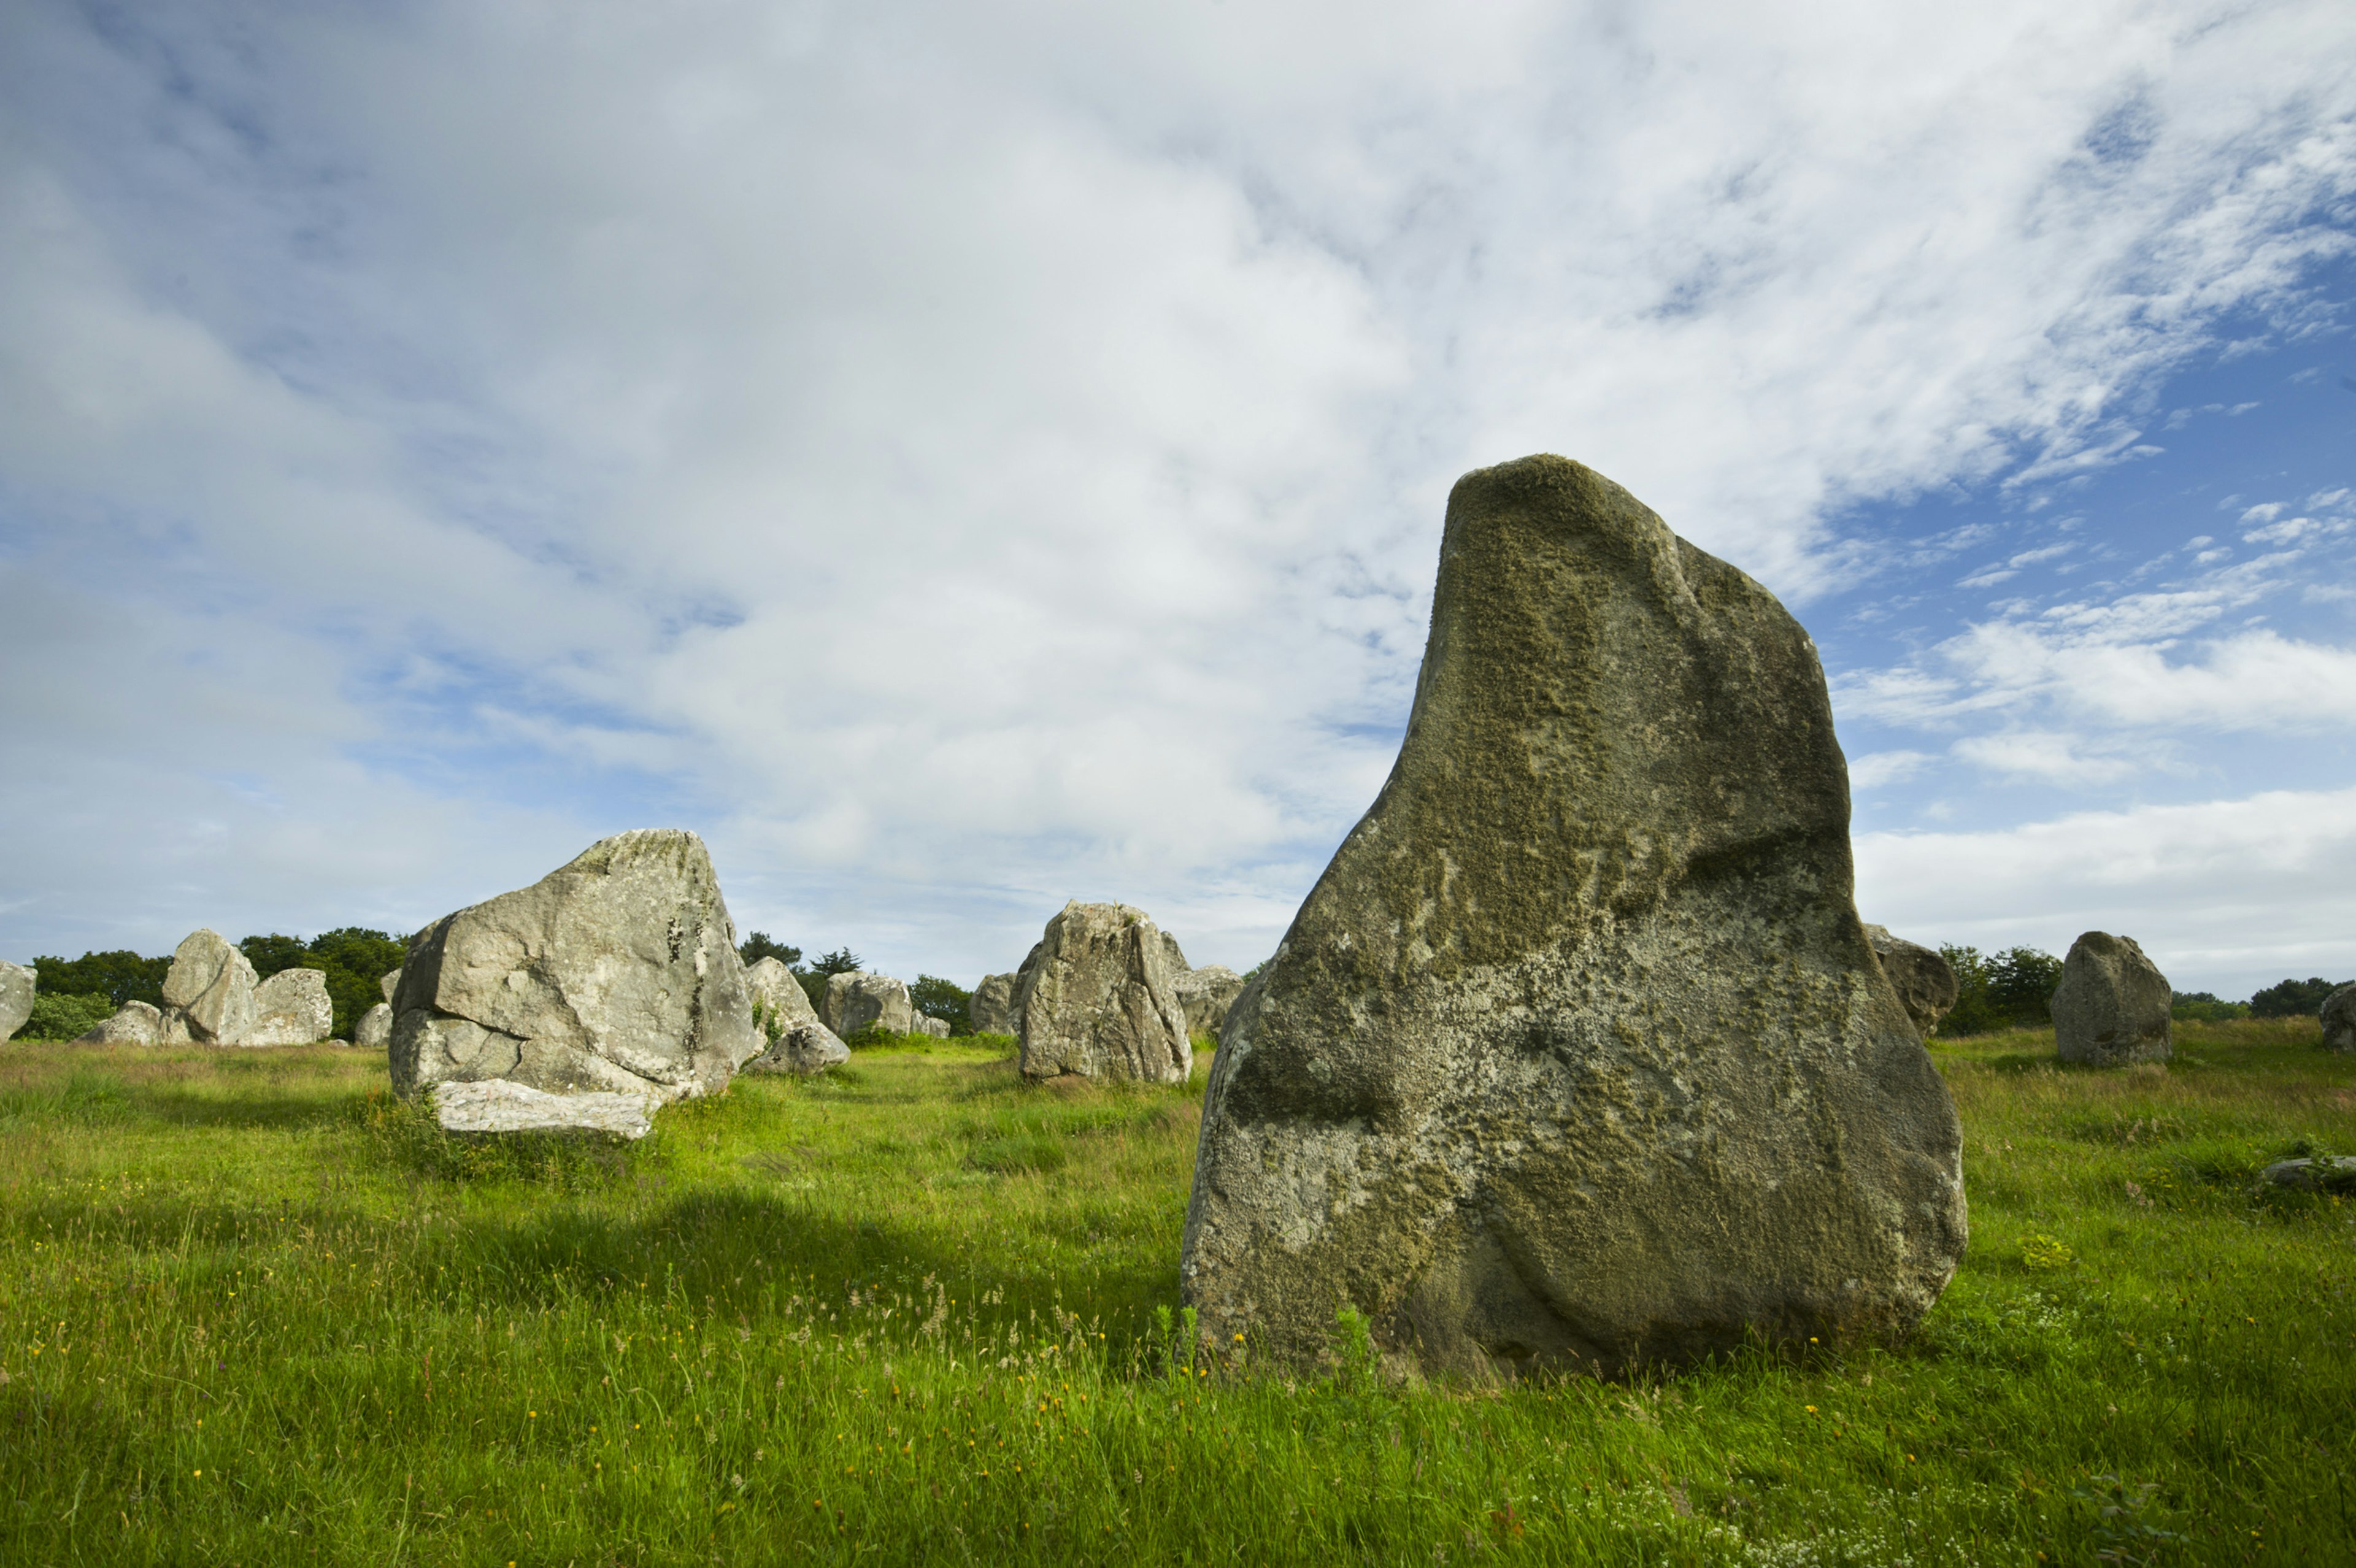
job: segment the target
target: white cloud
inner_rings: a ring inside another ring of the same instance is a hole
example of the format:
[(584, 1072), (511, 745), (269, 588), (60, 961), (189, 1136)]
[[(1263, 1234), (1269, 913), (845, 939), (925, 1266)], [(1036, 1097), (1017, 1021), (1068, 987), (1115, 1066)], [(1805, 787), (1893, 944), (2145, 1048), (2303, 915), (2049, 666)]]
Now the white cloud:
[(1874, 790), (1917, 776), (1934, 761), (1931, 754), (1918, 751), (1898, 750), (1867, 754), (1849, 760), (1847, 770), (1853, 791)]
[(2040, 731), (2007, 731), (1961, 739), (1952, 747), (1953, 755), (1987, 772), (2015, 778), (2067, 785), (2103, 783), (2131, 776), (2144, 764), (2127, 757), (2090, 752), (2082, 737)]
[(1857, 840), (1860, 913), (1917, 941), (1965, 944), (1989, 951), (2024, 943), (2060, 955), (2083, 930), (2097, 929), (2135, 936), (2179, 989), (2206, 989), (2234, 997), (2288, 975), (2356, 975), (2356, 789), (2322, 792), (2268, 792), (2240, 799), (2087, 813), (1976, 833), (1866, 833)]
[[(590, 832), (669, 819), (706, 829), (750, 923), (951, 973), (1005, 966), (1066, 895), (1126, 896), (1165, 914), (1201, 958), (1251, 963), (1387, 768), (1411, 687), (1445, 488), (1463, 467), (1544, 448), (1596, 463), (1699, 541), (1800, 599), (1884, 564), (1823, 520), (1847, 502), (1988, 475), (2022, 454), (2033, 483), (2128, 460), (2143, 444), (2119, 409), (2231, 309), (2265, 305), (2345, 239), (2312, 215), (2356, 185), (2356, 19), (2335, 5), (2049, 7), (2019, 2), (1931, 13), (1674, 5), (1609, 16), (1540, 6), (1227, 6), (423, 5), (305, 13), (254, 29), (167, 7), (88, 28), (73, 12), (16, 8), (0, 21), (0, 539), (26, 594), (142, 631), (78, 691), (102, 706), (113, 682), (204, 692), (28, 757), (0, 785), (10, 821), (48, 821), (68, 796), (114, 820), (163, 823), (247, 754), (254, 797), (323, 840), (380, 813), (412, 837), (412, 860), (329, 856), (276, 874), (284, 908), (379, 909), (398, 924), (538, 873)], [(2333, 650), (2253, 633), (2185, 651), (2147, 645), (2210, 624), (2235, 590), (2002, 626), (1858, 688), (1942, 721), (2124, 675), (2128, 709), (2338, 711)], [(0, 937), (128, 918), (162, 838), (132, 836), (121, 856), (58, 847)], [(213, 815), (222, 848), (200, 877), (266, 908), (273, 829), (254, 805)], [(79, 641), (16, 645), (24, 685), (56, 688)], [(2034, 545), (1967, 581), (1985, 587), (2065, 547)], [(1991, 545), (1976, 524), (1921, 547), (1935, 555)], [(261, 683), (255, 713), (215, 721), (240, 680)], [(2145, 133), (2096, 135), (2131, 101)]]

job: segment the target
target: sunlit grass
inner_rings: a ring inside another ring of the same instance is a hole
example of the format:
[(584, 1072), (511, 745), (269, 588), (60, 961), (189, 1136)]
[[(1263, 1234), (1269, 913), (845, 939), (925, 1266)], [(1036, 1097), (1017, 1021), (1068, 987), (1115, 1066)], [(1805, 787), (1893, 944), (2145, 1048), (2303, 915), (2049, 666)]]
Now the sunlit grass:
[(896, 1561), (1887, 1563), (2344, 1561), (2356, 1397), (2351, 1206), (2324, 1196), (2256, 1191), (2255, 1171), (2286, 1152), (2356, 1152), (2356, 1062), (2318, 1051), (2313, 1022), (2180, 1026), (2175, 1065), (2104, 1073), (2053, 1066), (2050, 1033), (1935, 1045), (1965, 1120), (1974, 1237), (1966, 1266), (1914, 1344), (1793, 1363), (1756, 1354), (1670, 1379), (1486, 1392), (1385, 1388), (1344, 1364), (1312, 1378), (1258, 1371), (1248, 1346), (1192, 1346), (1156, 1320), (1170, 1306), (1201, 1091), (1025, 1087), (998, 1045), (869, 1049), (828, 1078), (742, 1080), (723, 1101), (670, 1107), (638, 1147), (552, 1140), (458, 1145), (382, 1093), (382, 1056), (328, 1049), (253, 1052), (9, 1048), (0, 1062), (0, 1562), (626, 1563)]

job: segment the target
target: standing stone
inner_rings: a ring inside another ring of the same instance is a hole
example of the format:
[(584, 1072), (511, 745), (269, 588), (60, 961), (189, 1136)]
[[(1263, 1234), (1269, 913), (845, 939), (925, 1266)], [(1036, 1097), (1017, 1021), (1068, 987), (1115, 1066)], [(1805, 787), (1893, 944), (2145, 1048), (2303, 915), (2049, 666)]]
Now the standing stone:
[(1185, 1014), (1190, 1033), (1208, 1034), (1216, 1040), (1229, 1008), (1244, 987), (1243, 978), (1226, 966), (1215, 965), (1184, 972), (1173, 981), (1173, 989)]
[(1940, 1019), (1955, 1005), (1960, 994), (1959, 981), (1951, 965), (1940, 952), (1895, 936), (1879, 924), (1867, 924), (1864, 928), (1869, 943), (1919, 1033), (1928, 1040)]
[(969, 1004), (969, 1021), (975, 1033), (1010, 1035), (1018, 1031), (1012, 1005), (1016, 976), (1009, 974), (985, 976), (974, 990)]
[(178, 945), (163, 987), (163, 1025), (166, 1040), (230, 1045), (242, 1043), (255, 1019), (254, 995), (258, 982), (251, 963), (241, 952), (210, 929), (198, 929)]
[(37, 974), (35, 968), (0, 961), (0, 1041), (11, 1038), (27, 1021), (37, 996)]
[(767, 1040), (763, 1053), (746, 1065), (745, 1071), (813, 1075), (849, 1060), (851, 1054), (845, 1044), (820, 1022), (798, 980), (784, 963), (772, 956), (764, 958), (746, 969), (746, 985), (755, 1003), (756, 1021), (764, 1026)]
[(1966, 1227), (1957, 1114), (1854, 913), (1846, 769), (1814, 645), (1764, 587), (1680, 539), (1618, 485), (1576, 463), (1542, 455), (1466, 475), (1451, 494), (1428, 648), (1400, 755), (1380, 795), (1335, 855), (1269, 962), (1229, 1011), (1208, 1090), (1182, 1253), (1182, 1292), (1218, 1343), (1244, 1332), (1275, 1359), (1306, 1365), (1324, 1352), (1344, 1304), (1364, 1311), (1391, 1363), (1472, 1380), (1681, 1362), (1751, 1341), (1836, 1344), (1902, 1333), (1935, 1302), (1963, 1254)]
[(1173, 988), (1168, 944), (1148, 915), (1130, 905), (1073, 901), (1049, 920), (1021, 992), (1020, 1071), (1033, 1080), (1064, 1075), (1178, 1083), (1191, 1073), (1192, 1051), (1184, 1014)]
[(163, 1018), (159, 1009), (143, 1000), (134, 999), (126, 1003), (114, 1014), (78, 1039), (74, 1043), (99, 1045), (156, 1045), (164, 1040)]
[(708, 854), (696, 834), (679, 830), (634, 830), (601, 841), (538, 883), (445, 916), (412, 941), (395, 993), (390, 1064), (395, 1092), (412, 1096), (436, 1084), (502, 1079), (555, 1094), (616, 1093), (645, 1095), (658, 1104), (722, 1090), (740, 1065), (760, 1052), (736, 940)]
[(2097, 931), (2084, 933), (2071, 945), (2051, 1005), (2059, 1056), (2062, 1061), (2104, 1066), (2168, 1060), (2171, 1052), (2171, 987), (2134, 940)]
[(905, 984), (892, 976), (848, 971), (830, 976), (825, 995), (825, 1022), (838, 1036), (848, 1039), (873, 1029), (897, 1036), (915, 1032), (914, 1010)]
[(1167, 970), (1173, 979), (1187, 973), (1192, 967), (1176, 938), (1166, 930), (1160, 933)]
[(261, 981), (254, 990), (254, 1019), (243, 1036), (232, 1043), (252, 1047), (311, 1044), (329, 1038), (333, 1029), (333, 1007), (323, 971), (291, 967)]
[(2320, 1006), (2319, 1016), (2322, 1028), (2321, 1043), (2325, 1049), (2343, 1052), (2356, 1052), (2356, 983), (2336, 988)]
[(392, 1008), (387, 1001), (371, 1007), (355, 1024), (353, 1044), (362, 1049), (390, 1049), (392, 1029)]
[(952, 1036), (952, 1027), (948, 1020), (937, 1018), (920, 1011), (915, 1011), (912, 1015), (912, 1032), (923, 1034), (931, 1038), (947, 1040)]
[(402, 971), (397, 968), (380, 976), (380, 987), (384, 1002), (389, 1004), (392, 1001), (400, 978)]

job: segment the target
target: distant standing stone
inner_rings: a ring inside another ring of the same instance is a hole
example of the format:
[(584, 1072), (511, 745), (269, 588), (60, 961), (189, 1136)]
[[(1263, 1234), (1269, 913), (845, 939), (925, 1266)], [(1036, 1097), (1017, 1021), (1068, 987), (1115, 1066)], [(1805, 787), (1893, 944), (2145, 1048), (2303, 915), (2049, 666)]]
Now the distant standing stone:
[(761, 1055), (746, 1064), (745, 1071), (811, 1076), (849, 1060), (851, 1052), (841, 1040), (820, 1021), (796, 976), (779, 959), (766, 956), (746, 969), (747, 987), (755, 999), (756, 1019), (774, 1034)]
[(1847, 778), (1817, 652), (1804, 631), (1762, 584), (1676, 536), (1658, 516), (1601, 474), (1557, 456), (1536, 456), (1465, 475), (1450, 495), (1427, 650), (1396, 766), (1227, 1018), (1208, 1088), (1182, 1248), (1180, 1289), (1217, 1343), (1243, 1334), (1267, 1362), (1312, 1367), (1330, 1352), (1338, 1308), (1356, 1307), (1392, 1366), (1474, 1381), (1673, 1365), (1751, 1344), (1832, 1345), (1901, 1335), (1936, 1302), (1964, 1253), (1966, 1224), (1959, 1120), (1945, 1086), (1869, 944), (1854, 909)]
[(399, 974), (389, 1064), (395, 1092), (412, 1096), (441, 1083), (501, 1079), (559, 1096), (606, 1093), (650, 1096), (655, 1103), (718, 1092), (742, 1064), (761, 1052), (735, 935), (706, 848), (695, 833), (638, 829), (602, 840), (539, 882), (447, 915), (416, 936)]
[(914, 1011), (905, 983), (891, 976), (860, 972), (847, 972), (830, 976), (825, 996), (825, 1022), (837, 1035), (847, 1040), (872, 1029), (899, 1036), (915, 1032)]
[(1945, 1013), (1953, 1008), (1960, 995), (1959, 980), (1951, 965), (1941, 952), (1893, 935), (1883, 926), (1869, 923), (1863, 928), (1882, 966), (1920, 1033), (1928, 1040)]
[(1018, 1032), (1012, 1005), (1016, 975), (1000, 974), (984, 976), (975, 988), (969, 1005), (969, 1020), (975, 1033), (1010, 1035)]
[(947, 1039), (951, 1037), (952, 1028), (948, 1021), (915, 1010), (912, 1014), (912, 1032), (923, 1034), (932, 1038)]
[(278, 972), (262, 982), (254, 989), (254, 1017), (244, 1036), (232, 1043), (251, 1047), (307, 1045), (327, 1039), (333, 1030), (333, 1008), (321, 970), (293, 968)]
[(2170, 1056), (2172, 993), (2169, 983), (2133, 939), (2095, 931), (2083, 933), (2071, 946), (2051, 1006), (2060, 1060), (2093, 1065), (2112, 1066), (2166, 1060)]
[(652, 1094), (616, 1092), (582, 1092), (552, 1093), (511, 1081), (443, 1082), (433, 1089), (433, 1102), (440, 1126), (452, 1133), (508, 1134), (525, 1132), (594, 1132), (611, 1134), (635, 1142), (651, 1129), (651, 1112), (660, 1097)]
[(37, 995), (37, 974), (35, 968), (0, 961), (0, 1041), (11, 1038), (27, 1020)]
[(391, 1043), (392, 1010), (388, 1001), (372, 1006), (355, 1024), (353, 1045), (365, 1049), (388, 1049)]
[(1049, 921), (1018, 999), (1022, 1020), (1020, 1070), (1033, 1080), (1065, 1075), (1175, 1083), (1184, 1082), (1192, 1069), (1192, 1050), (1183, 1010), (1174, 993), (1170, 955), (1173, 947), (1143, 911), (1119, 903), (1083, 903), (1074, 901)]
[(2325, 1049), (2344, 1052), (2356, 1051), (2356, 983), (2334, 990), (2320, 1007), (2319, 1015), (2322, 1027), (2322, 1044)]
[(155, 1045), (163, 1040), (163, 1018), (159, 1009), (143, 1000), (134, 999), (126, 1003), (114, 1014), (77, 1040), (76, 1043), (98, 1045)]
[(380, 976), (380, 987), (384, 1002), (391, 1003), (398, 986), (402, 971), (397, 968)]
[(1176, 978), (1173, 988), (1185, 1013), (1190, 1032), (1206, 1034), (1217, 1039), (1227, 1011), (1245, 987), (1241, 976), (1224, 965), (1213, 965), (1187, 971)]
[(198, 929), (178, 945), (163, 987), (163, 1026), (166, 1040), (230, 1045), (242, 1043), (255, 1018), (254, 995), (258, 983), (252, 965), (241, 952), (210, 929)]

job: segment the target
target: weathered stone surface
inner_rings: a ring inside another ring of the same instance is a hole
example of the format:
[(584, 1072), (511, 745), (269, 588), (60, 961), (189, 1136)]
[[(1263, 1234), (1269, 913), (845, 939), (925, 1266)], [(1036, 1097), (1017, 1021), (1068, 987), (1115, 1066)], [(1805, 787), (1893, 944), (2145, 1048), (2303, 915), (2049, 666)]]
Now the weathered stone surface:
[(922, 1034), (937, 1039), (947, 1039), (951, 1037), (952, 1028), (949, 1022), (920, 1011), (913, 1011), (911, 1032)]
[(761, 1051), (734, 933), (705, 848), (696, 834), (676, 830), (637, 830), (604, 839), (540, 882), (444, 917), (413, 940), (399, 976), (389, 1058), (395, 1091), (412, 1095), (438, 1083), (504, 1079), (552, 1093), (614, 1093), (651, 1096), (657, 1103), (720, 1090), (737, 1068)]
[(372, 1006), (355, 1024), (353, 1044), (365, 1049), (390, 1049), (392, 1026), (392, 1008), (388, 1001)]
[(2104, 1066), (2168, 1060), (2171, 1052), (2171, 992), (2170, 984), (2133, 939), (2097, 931), (2083, 933), (2071, 946), (2051, 1008), (2062, 1061)]
[(746, 1064), (744, 1071), (812, 1075), (849, 1060), (849, 1048), (820, 1021), (799, 982), (783, 962), (767, 956), (746, 969), (747, 987), (755, 1000), (756, 1020), (772, 1033), (763, 1053)]
[(1939, 1021), (1955, 1004), (1959, 996), (1959, 981), (1952, 966), (1940, 952), (1893, 935), (1883, 925), (1867, 924), (1864, 928), (1869, 943), (1917, 1030), (1927, 1039), (1933, 1034)]
[(1208, 1091), (1182, 1253), (1182, 1291), (1219, 1342), (1245, 1331), (1277, 1358), (1308, 1363), (1323, 1352), (1343, 1304), (1365, 1310), (1393, 1364), (1478, 1380), (1544, 1368), (1612, 1371), (1685, 1360), (1745, 1341), (1837, 1343), (1903, 1332), (1937, 1299), (1960, 1259), (1967, 1232), (1956, 1112), (1854, 913), (1846, 770), (1814, 644), (1763, 587), (1676, 536), (1635, 498), (1583, 465), (1545, 455), (1466, 475), (1451, 495), (1428, 648), (1405, 741), (1389, 781), (1311, 892), (1275, 955), (1230, 1010)]
[(380, 976), (380, 987), (384, 1002), (390, 1004), (392, 1000), (402, 971), (397, 968)]
[(155, 1045), (163, 1040), (163, 1017), (159, 1009), (145, 1001), (134, 999), (128, 1002), (113, 1015), (78, 1039), (75, 1043), (99, 1045)]
[(914, 1031), (914, 1011), (905, 983), (888, 976), (850, 972), (830, 976), (825, 996), (824, 1021), (838, 1036), (848, 1039), (872, 1029), (902, 1036)]
[(1017, 1027), (1013, 1008), (1015, 976), (1011, 974), (985, 976), (973, 991), (969, 1006), (969, 1020), (975, 1034), (1015, 1034)]
[(508, 1134), (525, 1132), (596, 1132), (637, 1141), (651, 1129), (651, 1112), (663, 1097), (650, 1093), (598, 1091), (552, 1093), (512, 1080), (444, 1081), (433, 1087), (433, 1102), (440, 1126), (452, 1133)]
[(11, 1038), (27, 1021), (37, 996), (37, 973), (35, 968), (0, 961), (0, 1041)]
[(1174, 977), (1187, 973), (1192, 967), (1176, 938), (1166, 930), (1160, 933), (1166, 967), (1170, 975)]
[(1182, 973), (1173, 982), (1173, 990), (1185, 1014), (1189, 1031), (1217, 1037), (1229, 1008), (1244, 987), (1243, 978), (1226, 966), (1213, 965)]
[(1026, 965), (1018, 1004), (1021, 1018), (1020, 1070), (1033, 1080), (1072, 1074), (1094, 1078), (1182, 1083), (1191, 1072), (1192, 1051), (1184, 1015), (1173, 988), (1169, 944), (1144, 912), (1119, 903), (1082, 903), (1075, 901), (1048, 921), (1042, 942)]
[(2338, 1051), (2356, 1051), (2356, 984), (2339, 987), (2329, 996), (2319, 1009), (2323, 1048)]
[(230, 1043), (252, 1047), (302, 1045), (324, 1040), (333, 1032), (333, 1006), (321, 971), (306, 968), (285, 969), (260, 982), (255, 988), (253, 1019), (243, 1036)]
[(2301, 1189), (2356, 1196), (2356, 1157), (2326, 1156), (2286, 1159), (2272, 1163), (2261, 1172), (2262, 1182)]
[(210, 929), (198, 929), (178, 945), (163, 987), (166, 1039), (232, 1045), (242, 1041), (254, 1022), (254, 994), (258, 982), (252, 965), (241, 952)]
[(785, 1026), (821, 1022), (801, 984), (786, 964), (772, 955), (745, 967), (745, 985), (755, 1011), (756, 1019), (765, 1017)]

